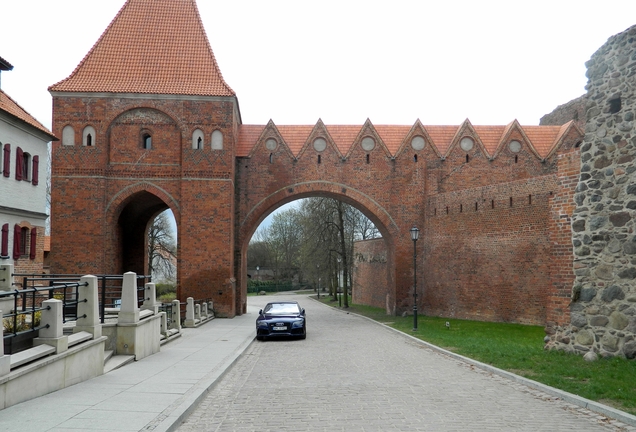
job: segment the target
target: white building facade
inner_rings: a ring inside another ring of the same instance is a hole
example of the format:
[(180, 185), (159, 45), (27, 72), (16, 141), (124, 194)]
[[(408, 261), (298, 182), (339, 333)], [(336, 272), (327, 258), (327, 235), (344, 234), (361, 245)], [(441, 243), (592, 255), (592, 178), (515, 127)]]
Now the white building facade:
[[(48, 142), (57, 139), (50, 131), (29, 114), (0, 88), (0, 262), (12, 261), (16, 273), (43, 273), (45, 230), (47, 217), (47, 169), (49, 162)], [(12, 66), (0, 56), (0, 72), (11, 70)]]

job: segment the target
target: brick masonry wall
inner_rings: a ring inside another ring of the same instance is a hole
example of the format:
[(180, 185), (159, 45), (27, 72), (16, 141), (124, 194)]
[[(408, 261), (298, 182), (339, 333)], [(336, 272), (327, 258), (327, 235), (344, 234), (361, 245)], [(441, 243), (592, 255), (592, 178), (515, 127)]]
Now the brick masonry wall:
[(13, 260), (14, 268), (14, 273), (29, 274), (40, 274), (44, 273), (44, 249), (45, 227), (41, 226), (34, 226), (26, 222), (20, 223), (21, 227), (26, 227), (30, 230), (35, 227), (37, 231), (36, 238), (36, 254), (35, 259), (31, 260), (29, 256), (21, 257), (17, 260)]
[(354, 243), (353, 258), (353, 281), (352, 302), (356, 304), (361, 304), (388, 309), (390, 311), (388, 303), (390, 296), (386, 282), (387, 269), (387, 249), (383, 238), (360, 241)]
[(545, 320), (547, 299), (551, 277), (549, 266), (551, 254), (548, 230), (549, 194), (555, 187), (553, 175), (533, 181), (518, 181), (436, 195), (429, 200), (428, 221), (425, 240), (426, 256), (420, 272), (426, 280), (423, 296), (424, 314), (490, 321), (519, 322), (531, 324), (543, 324)]
[[(70, 146), (57, 142), (53, 144), (51, 247), (51, 271), (57, 273), (97, 273), (120, 274), (129, 270), (142, 274), (147, 272), (145, 242), (146, 225), (161, 211), (170, 208), (176, 217), (178, 234), (178, 291), (180, 300), (189, 297), (214, 300), (217, 316), (235, 316), (237, 304), (232, 286), (233, 266), (234, 146), (236, 127), (236, 109), (233, 99), (215, 98), (196, 100), (55, 96), (53, 129), (58, 136), (62, 136), (62, 129), (69, 125), (75, 129), (76, 143)], [(96, 133), (92, 147), (83, 146), (80, 139), (85, 126), (92, 126)], [(211, 133), (220, 129), (224, 138), (224, 150), (211, 150)], [(204, 149), (192, 149), (192, 133), (197, 128), (204, 132)], [(142, 145), (143, 132), (152, 135), (152, 149), (144, 149)]]
[(581, 147), (581, 173), (574, 198), (576, 205), (572, 222), (575, 280), (570, 297), (570, 322), (553, 328), (546, 337), (546, 346), (587, 355), (618, 356), (636, 359), (636, 242), (635, 230), (636, 192), (636, 137), (634, 126), (636, 111), (636, 97), (634, 77), (636, 73), (636, 25), (624, 32), (612, 37), (587, 61), (587, 109), (584, 141)]

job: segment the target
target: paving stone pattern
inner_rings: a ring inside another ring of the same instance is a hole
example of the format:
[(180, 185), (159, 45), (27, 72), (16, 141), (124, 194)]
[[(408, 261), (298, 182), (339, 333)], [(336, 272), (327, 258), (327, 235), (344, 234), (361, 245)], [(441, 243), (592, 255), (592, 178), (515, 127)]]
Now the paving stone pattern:
[[(600, 431), (636, 430), (523, 385), (484, 371), (437, 352), (378, 324), (358, 316), (331, 309), (305, 298), (302, 302), (308, 313), (308, 338), (304, 340), (254, 342), (232, 368), (177, 430), (182, 431), (328, 431), (511, 430), (526, 431), (553, 430)], [(274, 297), (268, 297), (262, 302), (271, 301)]]

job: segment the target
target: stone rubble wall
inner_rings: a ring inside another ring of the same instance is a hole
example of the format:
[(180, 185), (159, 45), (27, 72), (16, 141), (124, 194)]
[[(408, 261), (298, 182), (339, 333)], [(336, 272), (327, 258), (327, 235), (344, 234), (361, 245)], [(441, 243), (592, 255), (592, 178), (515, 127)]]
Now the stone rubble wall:
[(587, 62), (587, 108), (584, 140), (581, 146), (581, 173), (574, 197), (576, 207), (572, 221), (575, 278), (570, 306), (570, 324), (547, 330), (546, 349), (560, 349), (581, 354), (593, 352), (603, 357), (619, 356), (631, 359), (636, 358), (636, 132), (634, 120), (636, 112), (636, 26), (610, 38)]
[(586, 117), (586, 110), (587, 100), (586, 95), (584, 95), (564, 104), (560, 105), (551, 112), (541, 117), (539, 125), (562, 125), (572, 120), (574, 120), (579, 127), (583, 130), (585, 129)]

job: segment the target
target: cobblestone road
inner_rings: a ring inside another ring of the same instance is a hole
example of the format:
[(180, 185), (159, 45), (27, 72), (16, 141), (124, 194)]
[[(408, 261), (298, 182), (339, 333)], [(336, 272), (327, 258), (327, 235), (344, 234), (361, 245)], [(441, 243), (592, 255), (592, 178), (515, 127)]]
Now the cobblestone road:
[[(337, 311), (300, 297), (287, 296), (298, 300), (308, 313), (308, 335), (306, 340), (254, 342), (238, 361), (180, 427), (179, 431), (487, 431), (601, 431), (636, 430), (533, 389), (478, 369), (432, 350), (363, 318)], [(266, 303), (281, 297), (250, 298)]]

